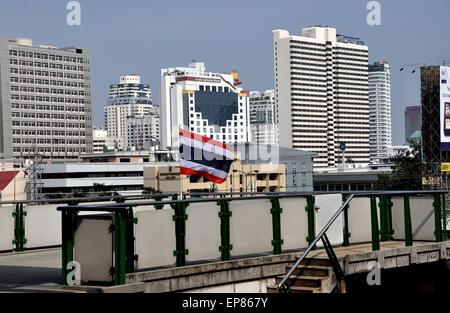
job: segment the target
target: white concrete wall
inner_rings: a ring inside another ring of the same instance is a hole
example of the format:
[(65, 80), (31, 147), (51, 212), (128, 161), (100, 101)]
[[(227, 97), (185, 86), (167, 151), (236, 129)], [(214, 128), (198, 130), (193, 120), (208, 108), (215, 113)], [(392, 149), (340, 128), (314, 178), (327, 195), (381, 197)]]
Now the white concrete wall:
[(12, 215), (14, 208), (13, 206), (7, 206), (3, 207), (0, 207), (0, 251), (12, 250), (14, 246), (13, 246), (12, 242), (14, 239), (14, 219)]

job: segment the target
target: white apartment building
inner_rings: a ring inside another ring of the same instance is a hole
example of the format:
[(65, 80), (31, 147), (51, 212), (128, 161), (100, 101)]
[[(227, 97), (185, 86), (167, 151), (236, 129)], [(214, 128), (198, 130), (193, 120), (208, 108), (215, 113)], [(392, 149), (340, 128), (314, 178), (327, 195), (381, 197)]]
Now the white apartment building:
[(276, 121), (275, 109), (274, 90), (267, 90), (263, 93), (256, 91), (251, 92), (249, 99), (250, 113), (251, 135), (253, 143), (269, 145), (277, 145), (277, 141), (278, 137)]
[(370, 159), (371, 163), (380, 163), (380, 159), (385, 158), (387, 154), (388, 147), (392, 145), (391, 114), (391, 78), (390, 67), (388, 63), (382, 61), (369, 65), (369, 107), (370, 129), (369, 133), (370, 153)]
[(0, 39), (0, 154), (6, 157), (25, 158), (34, 153), (39, 153), (45, 159), (76, 159), (82, 153), (92, 152), (91, 100), (90, 81), (90, 54), (88, 50), (74, 47), (62, 48), (40, 45), (33, 45), (32, 39)]
[(153, 108), (151, 113), (149, 114), (138, 116), (132, 116), (127, 119), (126, 136), (126, 149), (134, 151), (148, 150), (158, 148), (159, 144), (159, 114), (157, 108)]
[(105, 127), (108, 132), (108, 136), (114, 139), (116, 149), (123, 150), (127, 148), (126, 146), (127, 136), (126, 132), (128, 121), (130, 117), (140, 117), (151, 113), (154, 108), (158, 108), (152, 102), (151, 90), (149, 84), (142, 84), (139, 75), (127, 75), (125, 76), (121, 76), (119, 84), (114, 84), (110, 86), (109, 92), (108, 105), (104, 107), (105, 119)]
[(93, 144), (92, 153), (104, 153), (106, 149), (107, 150), (114, 150), (114, 142), (111, 137), (108, 137), (107, 131), (103, 128), (98, 128), (94, 127), (93, 130)]
[(181, 128), (227, 143), (249, 142), (251, 138), (249, 116), (249, 93), (238, 87), (240, 83), (236, 72), (227, 73), (219, 73), (207, 72), (204, 63), (195, 62), (186, 67), (167, 68), (161, 70), (161, 102), (160, 106), (161, 128), (161, 148), (171, 150), (178, 146), (178, 129)]
[(368, 47), (357, 38), (337, 35), (334, 27), (310, 27), (302, 30), (301, 36), (291, 35), (285, 30), (273, 30), (274, 79), (275, 83), (275, 101), (280, 145), (318, 153), (314, 161), (315, 168), (334, 167), (341, 161), (343, 153), (339, 150), (341, 143), (345, 143), (345, 159), (347, 163), (360, 164), (369, 164), (369, 111), (368, 88)]

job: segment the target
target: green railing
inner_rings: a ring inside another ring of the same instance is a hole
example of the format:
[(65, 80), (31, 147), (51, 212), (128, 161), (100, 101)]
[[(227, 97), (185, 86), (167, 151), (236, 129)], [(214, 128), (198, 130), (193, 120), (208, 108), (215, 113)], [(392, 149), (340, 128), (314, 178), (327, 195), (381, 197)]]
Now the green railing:
[[(320, 195), (331, 194), (326, 192), (304, 193), (221, 193), (214, 194), (206, 193), (185, 194), (183, 199), (162, 200), (165, 195), (159, 195), (161, 201), (141, 201), (113, 205), (65, 206), (57, 207), (62, 213), (62, 278), (67, 277), (66, 265), (73, 260), (75, 221), (79, 212), (86, 211), (111, 212), (114, 217), (113, 224), (114, 249), (113, 253), (115, 257), (113, 270), (114, 284), (124, 284), (126, 280), (126, 274), (134, 272), (134, 262), (136, 258), (134, 250), (134, 225), (136, 221), (133, 215), (133, 207), (152, 205), (157, 209), (169, 206), (174, 212), (173, 219), (175, 226), (176, 247), (174, 254), (176, 266), (185, 266), (189, 251), (186, 246), (186, 223), (188, 219), (187, 208), (194, 203), (203, 203), (208, 202), (218, 206), (218, 217), (220, 221), (220, 257), (222, 261), (230, 260), (233, 247), (230, 237), (230, 218), (232, 214), (230, 207), (231, 202), (235, 201), (264, 199), (270, 201), (270, 210), (272, 221), (272, 254), (283, 254), (283, 241), (281, 229), (281, 217), (283, 210), (279, 200), (286, 198), (301, 198), (306, 199), (307, 233), (308, 246), (278, 287), (283, 289), (289, 277), (310, 251), (314, 249), (318, 241), (322, 240), (325, 249), (330, 259), (337, 277), (342, 279), (343, 273), (326, 233), (335, 220), (343, 213), (343, 246), (350, 246), (349, 219), (349, 205), (354, 198), (363, 197), (370, 198), (370, 213), (372, 250), (380, 250), (380, 241), (387, 241), (392, 239), (393, 230), (392, 221), (392, 197), (402, 197), (404, 204), (405, 236), (405, 246), (411, 246), (413, 242), (411, 218), (410, 196), (419, 195), (430, 195), (434, 197), (433, 206), (435, 218), (435, 241), (447, 240), (446, 233), (444, 194), (448, 191), (439, 190), (435, 191), (401, 191), (342, 193), (342, 204), (322, 230), (316, 235), (315, 224), (315, 197)], [(380, 214), (380, 221), (378, 224), (378, 210)]]

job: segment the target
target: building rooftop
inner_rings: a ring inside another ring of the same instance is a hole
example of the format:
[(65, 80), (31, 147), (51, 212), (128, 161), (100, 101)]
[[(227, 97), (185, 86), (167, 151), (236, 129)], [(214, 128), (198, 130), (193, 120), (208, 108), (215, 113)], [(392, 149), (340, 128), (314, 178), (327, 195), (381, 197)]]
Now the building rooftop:
[(4, 172), (0, 172), (0, 191), (3, 191), (16, 176), (19, 172), (20, 171), (2, 171)]

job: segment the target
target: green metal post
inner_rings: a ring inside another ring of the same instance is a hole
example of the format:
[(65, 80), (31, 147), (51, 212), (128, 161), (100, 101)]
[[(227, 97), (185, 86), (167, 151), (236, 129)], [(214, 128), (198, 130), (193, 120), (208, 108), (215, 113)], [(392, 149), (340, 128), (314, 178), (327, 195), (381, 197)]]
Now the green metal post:
[(405, 233), (405, 246), (412, 246), (413, 244), (412, 224), (411, 215), (410, 204), (409, 197), (408, 195), (404, 195), (404, 213)]
[[(186, 248), (185, 240), (186, 230), (186, 220), (188, 219), (188, 215), (186, 213), (186, 209), (188, 205), (187, 203), (177, 203), (171, 205), (175, 212), (173, 216), (173, 220), (175, 221), (176, 243), (176, 250), (174, 251), (174, 255), (176, 258), (176, 266), (180, 267), (186, 265), (186, 256), (190, 252)], [(177, 200), (175, 195), (173, 200)]]
[(378, 221), (377, 210), (376, 201), (376, 197), (371, 195), (370, 199), (371, 203), (371, 219), (372, 239), (372, 251), (376, 251), (380, 249), (380, 241), (379, 234)]
[(388, 241), (390, 237), (390, 233), (391, 231), (389, 228), (389, 223), (388, 210), (387, 205), (388, 207), (388, 201), (386, 196), (380, 196), (379, 199), (380, 219), (380, 240), (383, 241)]
[(281, 217), (282, 209), (280, 206), (279, 198), (274, 197), (269, 199), (272, 205), (272, 207), (270, 211), (272, 215), (272, 222), (273, 238), (272, 242), (273, 250), (273, 254), (281, 254), (282, 252), (282, 248), (283, 240), (281, 237)]
[(441, 242), (442, 240), (442, 225), (441, 206), (441, 198), (439, 194), (434, 194), (434, 199), (433, 203), (435, 220), (435, 238), (437, 242)]
[(442, 212), (443, 230), (443, 240), (446, 241), (448, 240), (447, 227), (447, 207), (445, 199), (445, 194), (442, 194)]
[(134, 243), (135, 239), (134, 234), (134, 224), (138, 223), (137, 218), (134, 218), (133, 209), (134, 208), (130, 207), (126, 210), (126, 273), (130, 273), (134, 272), (134, 263), (137, 259), (137, 255), (134, 254)]
[[(344, 208), (343, 215), (344, 219), (343, 236), (343, 246), (349, 246), (350, 244), (349, 240), (350, 236), (348, 218), (348, 211), (349, 207), (347, 204)], [(342, 200), (344, 203), (347, 199), (347, 195), (343, 194), (342, 196)]]
[(69, 262), (72, 262), (74, 259), (74, 234), (76, 217), (78, 213), (77, 211), (67, 211), (65, 210), (61, 212), (62, 234), (62, 274), (61, 281), (62, 285), (67, 285), (67, 276), (70, 270), (66, 269)]
[(392, 221), (392, 209), (393, 205), (392, 198), (391, 196), (387, 196), (386, 199), (386, 207), (387, 213), (386, 211), (387, 219), (388, 240), (392, 240), (393, 238), (394, 231)]
[(221, 260), (226, 261), (230, 260), (232, 247), (232, 244), (230, 244), (230, 217), (233, 215), (229, 208), (229, 200), (219, 200), (217, 205), (220, 205), (220, 210), (218, 214), (221, 222), (220, 228), (221, 240), (221, 244), (219, 250), (221, 253)]
[(19, 252), (24, 250), (24, 246), (26, 242), (25, 235), (25, 222), (24, 217), (26, 214), (26, 212), (24, 212), (23, 205), (22, 203), (17, 203), (15, 207), (15, 211), (11, 214), (14, 218), (15, 225), (14, 230), (14, 238), (15, 238), (12, 243), (15, 245), (15, 252)]
[(308, 235), (306, 239), (309, 245), (310, 244), (311, 244), (315, 237), (315, 221), (314, 202), (314, 198), (311, 194), (311, 196), (307, 196), (307, 204), (306, 208), (308, 223)]
[(126, 283), (127, 259), (127, 254), (126, 245), (127, 241), (126, 224), (126, 212), (116, 212), (114, 217), (114, 254), (115, 258), (114, 277), (114, 285), (122, 285)]

